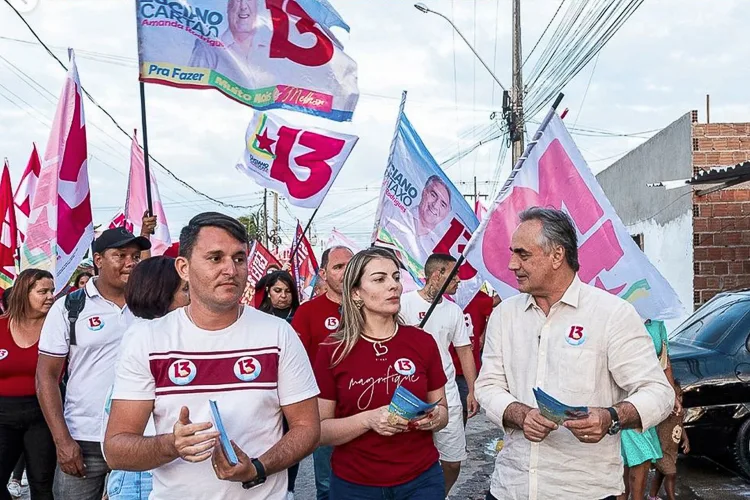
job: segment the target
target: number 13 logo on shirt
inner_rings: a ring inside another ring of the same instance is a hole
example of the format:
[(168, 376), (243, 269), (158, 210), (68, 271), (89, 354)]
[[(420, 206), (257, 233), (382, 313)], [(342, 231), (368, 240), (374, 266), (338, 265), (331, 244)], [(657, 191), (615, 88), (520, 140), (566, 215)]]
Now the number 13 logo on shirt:
[(583, 327), (576, 325), (571, 326), (568, 334), (566, 338), (567, 343), (574, 346), (578, 346), (584, 343), (586, 339)]
[(177, 385), (186, 385), (193, 381), (197, 374), (197, 369), (195, 365), (192, 361), (184, 359), (174, 361), (170, 366), (169, 371), (169, 377), (172, 382)]
[(245, 382), (253, 381), (260, 376), (262, 367), (260, 363), (256, 358), (247, 356), (249, 357), (243, 357), (237, 360), (234, 366), (234, 373), (237, 378)]
[(410, 376), (414, 374), (416, 370), (414, 363), (408, 358), (400, 358), (394, 363), (394, 367), (397, 373), (403, 376)]

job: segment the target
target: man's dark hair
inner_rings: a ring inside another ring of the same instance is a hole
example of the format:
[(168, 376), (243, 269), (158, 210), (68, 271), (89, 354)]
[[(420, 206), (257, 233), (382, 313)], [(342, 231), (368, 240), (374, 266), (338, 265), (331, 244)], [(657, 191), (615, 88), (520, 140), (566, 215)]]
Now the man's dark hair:
[(574, 272), (578, 272), (579, 268), (577, 235), (575, 225), (573, 221), (568, 214), (563, 211), (550, 208), (532, 207), (523, 211), (518, 215), (521, 222), (533, 221), (535, 220), (540, 222), (542, 226), (542, 240), (540, 244), (547, 253), (553, 251), (556, 246), (560, 246), (564, 249), (566, 260), (569, 266)]
[(342, 245), (336, 245), (338, 246), (333, 246), (325, 250), (321, 256), (320, 269), (325, 269), (329, 263), (330, 255), (332, 251), (341, 249), (343, 250), (347, 250), (353, 254), (352, 250), (346, 246)]
[(441, 268), (449, 265), (456, 262), (457, 259), (452, 256), (448, 254), (438, 253), (434, 253), (429, 256), (424, 266), (425, 278), (429, 278), (433, 273), (437, 271)]
[(182, 257), (189, 258), (197, 241), (200, 230), (205, 227), (214, 227), (222, 229), (228, 232), (238, 241), (247, 245), (248, 241), (247, 230), (238, 220), (229, 216), (215, 212), (204, 212), (193, 217), (185, 227), (181, 230), (179, 254)]
[(156, 256), (142, 261), (132, 270), (126, 286), (125, 295), (127, 306), (136, 317), (151, 320), (166, 315), (176, 293), (182, 285), (182, 281), (175, 268), (175, 259), (170, 257)]

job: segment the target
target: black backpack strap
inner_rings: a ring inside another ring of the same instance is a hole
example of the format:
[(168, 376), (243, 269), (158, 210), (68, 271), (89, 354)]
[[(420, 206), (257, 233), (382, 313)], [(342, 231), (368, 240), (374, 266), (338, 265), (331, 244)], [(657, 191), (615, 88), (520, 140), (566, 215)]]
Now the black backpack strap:
[(65, 299), (65, 308), (68, 312), (70, 346), (77, 345), (75, 325), (80, 314), (83, 310), (85, 306), (86, 295), (84, 289), (79, 289), (67, 295)]

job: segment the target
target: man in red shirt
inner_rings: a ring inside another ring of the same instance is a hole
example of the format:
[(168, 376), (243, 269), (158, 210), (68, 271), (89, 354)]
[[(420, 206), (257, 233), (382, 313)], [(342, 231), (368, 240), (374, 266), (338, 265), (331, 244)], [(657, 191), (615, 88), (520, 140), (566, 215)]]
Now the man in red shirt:
[[(467, 323), (471, 322), (472, 331), (471, 342), (477, 372), (478, 374), (481, 366), (481, 352), (484, 342), (484, 334), (488, 320), (495, 306), (499, 304), (501, 300), (498, 295), (491, 296), (480, 290), (464, 309), (465, 319)], [(451, 344), (450, 351), (456, 371), (456, 379), (463, 408), (463, 418), (465, 427), (468, 418), (467, 405), (466, 401), (469, 390), (462, 368), (454, 348)]]
[[(344, 271), (353, 254), (351, 250), (344, 246), (334, 246), (324, 251), (321, 259), (320, 272), (320, 277), (325, 283), (327, 292), (301, 305), (297, 310), (293, 318), (291, 325), (299, 336), (311, 362), (314, 365), (318, 350), (318, 346), (331, 334), (337, 330), (341, 317), (340, 307), (342, 299)], [(313, 453), (317, 495), (317, 500), (328, 500), (329, 494), (330, 460), (333, 448), (329, 446), (321, 446)]]

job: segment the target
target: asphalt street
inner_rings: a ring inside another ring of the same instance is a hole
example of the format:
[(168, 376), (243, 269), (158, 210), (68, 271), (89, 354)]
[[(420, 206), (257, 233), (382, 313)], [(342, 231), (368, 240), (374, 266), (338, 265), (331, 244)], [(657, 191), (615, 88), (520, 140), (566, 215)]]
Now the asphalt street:
[[(700, 457), (680, 457), (677, 496), (681, 500), (737, 500), (750, 498), (750, 483), (737, 475), (727, 467), (708, 459)], [(467, 432), (469, 459), (462, 470), (460, 479), (449, 497), (453, 500), (483, 500), (489, 485), (489, 479), (493, 471), (495, 450), (500, 432), (481, 414), (468, 422)], [(315, 491), (312, 458), (308, 457), (302, 462), (296, 486), (295, 500), (315, 500)], [(29, 499), (28, 487), (25, 487), (23, 499)]]

